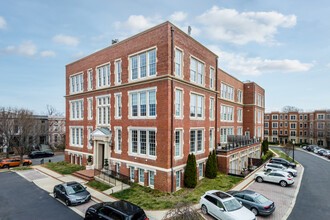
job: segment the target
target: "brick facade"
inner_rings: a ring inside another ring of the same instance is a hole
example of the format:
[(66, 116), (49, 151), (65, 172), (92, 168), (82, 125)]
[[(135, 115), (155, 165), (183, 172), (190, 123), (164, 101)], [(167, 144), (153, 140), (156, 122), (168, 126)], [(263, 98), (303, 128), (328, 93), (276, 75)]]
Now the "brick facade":
[[(192, 38), (168, 22), (157, 26), (83, 58), (66, 66), (66, 151), (65, 160), (74, 163), (87, 164), (87, 157), (92, 154), (94, 168), (99, 168), (97, 162), (101, 159), (108, 158), (110, 162), (110, 169), (115, 170), (118, 163), (120, 173), (129, 176), (134, 168), (134, 182), (141, 182), (144, 175), (144, 182), (140, 184), (169, 192), (174, 191), (183, 186), (183, 174), (188, 155), (195, 145), (195, 152), (198, 169), (201, 163), (204, 177), (205, 165), (209, 152), (220, 144), (220, 126), (233, 126), (236, 134), (237, 126), (242, 126), (242, 131), (251, 130), (250, 134), (251, 138), (255, 136), (254, 128), (257, 124), (253, 120), (245, 124), (246, 110), (254, 113), (259, 108), (264, 113), (264, 105), (256, 107), (254, 94), (257, 90), (264, 98), (264, 90), (255, 83), (243, 83), (228, 74), (217, 68), (217, 56)], [(221, 103), (234, 107), (234, 119), (230, 122), (223, 123), (220, 119)], [(221, 81), (233, 86), (235, 100), (231, 101), (221, 98)], [(99, 82), (107, 80), (107, 75), (100, 75), (98, 66), (110, 63), (110, 85), (98, 87)], [(146, 59), (146, 70), (147, 76), (140, 79), (133, 79), (134, 70), (134, 58), (137, 53), (137, 75), (143, 73), (144, 59)], [(132, 94), (138, 94), (137, 114), (141, 114), (145, 107), (149, 116), (133, 117), (135, 107)], [(95, 132), (104, 126), (112, 131), (112, 136), (99, 137)], [(154, 49), (156, 56), (156, 71), (155, 75), (150, 76), (152, 69), (151, 53)], [(104, 95), (110, 95), (110, 103), (104, 105), (109, 106), (110, 111), (97, 107), (108, 101), (98, 98)], [(150, 104), (142, 105), (152, 99), (151, 93), (155, 92), (155, 115), (150, 114), (152, 108)], [(121, 83), (117, 82), (117, 68), (115, 63), (121, 59)], [(181, 76), (177, 74), (176, 51), (181, 53), (180, 67)], [(196, 83), (191, 80), (191, 67), (196, 60)], [(118, 93), (121, 97), (121, 117), (116, 116), (116, 112), (119, 106), (116, 100)], [(242, 108), (242, 122), (237, 123), (236, 116), (237, 107)], [(180, 107), (176, 108), (176, 91), (182, 95)], [(242, 103), (237, 103), (237, 89), (242, 90)], [(81, 91), (72, 93), (72, 87), (80, 87), (80, 82), (83, 85)], [(152, 150), (153, 134), (155, 135), (155, 155), (151, 155)], [(248, 93), (251, 98), (244, 93), (247, 85), (254, 89)], [(121, 130), (120, 150), (117, 139), (118, 129)], [(90, 89), (89, 70), (92, 70), (93, 82)], [(180, 185), (176, 187), (176, 173), (180, 174)], [(103, 122), (103, 114), (105, 122), (109, 118), (109, 125), (100, 125), (99, 119)], [(138, 154), (133, 149), (136, 142), (138, 147)], [(180, 116), (175, 115), (179, 108), (182, 112)], [(82, 111), (80, 104), (71, 104), (77, 101), (83, 104)], [(213, 71), (213, 84), (209, 75)], [(210, 114), (211, 99), (213, 102), (213, 108)], [(144, 145), (148, 149), (142, 154)], [(93, 107), (90, 113), (90, 99)], [(89, 129), (93, 129), (93, 134), (89, 134)], [(175, 149), (180, 149), (177, 157)], [(214, 135), (210, 139), (210, 131)], [(151, 184), (153, 175), (154, 185)], [(172, 47), (173, 49), (173, 63), (172, 60)], [(245, 104), (249, 99), (249, 105)], [(82, 80), (79, 78), (82, 73)], [(78, 119), (73, 119), (78, 115)]]

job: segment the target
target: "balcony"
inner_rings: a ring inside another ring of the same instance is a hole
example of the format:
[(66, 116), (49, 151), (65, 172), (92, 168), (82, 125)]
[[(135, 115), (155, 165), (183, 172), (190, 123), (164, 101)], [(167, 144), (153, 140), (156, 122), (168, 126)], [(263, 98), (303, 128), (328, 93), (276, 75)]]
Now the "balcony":
[(256, 138), (250, 139), (249, 137), (241, 135), (228, 135), (227, 138), (228, 142), (224, 144), (220, 144), (219, 142), (216, 151), (219, 152), (227, 152), (235, 150), (241, 148), (246, 147), (260, 143), (261, 143), (261, 138)]

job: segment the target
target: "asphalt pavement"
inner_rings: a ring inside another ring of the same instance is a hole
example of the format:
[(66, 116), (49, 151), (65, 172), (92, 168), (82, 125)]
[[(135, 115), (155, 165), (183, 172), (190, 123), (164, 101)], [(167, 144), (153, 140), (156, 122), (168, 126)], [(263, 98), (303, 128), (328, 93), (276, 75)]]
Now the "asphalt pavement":
[(64, 161), (64, 156), (63, 154), (61, 155), (56, 155), (52, 157), (39, 158), (31, 159), (30, 160), (32, 161), (32, 165), (40, 164), (42, 159), (44, 159), (44, 163), (50, 162), (49, 161), (50, 159), (52, 163), (53, 162)]
[(44, 220), (45, 219), (49, 220), (68, 219), (73, 220), (78, 219), (82, 219), (82, 217), (49, 195), (49, 193), (43, 190), (38, 187), (33, 183), (28, 181), (20, 176), (14, 172), (1, 172), (0, 175), (1, 184), (0, 191), (0, 199), (1, 203), (0, 208), (0, 220), (23, 219), (40, 219)]
[(329, 203), (330, 195), (330, 191), (329, 187), (330, 183), (330, 161), (324, 160), (310, 153), (303, 150), (295, 150), (295, 159), (304, 166), (304, 173), (299, 192), (296, 201), (295, 205), (291, 213), (288, 218), (288, 220), (301, 220), (314, 219), (321, 220), (330, 219), (330, 207)]

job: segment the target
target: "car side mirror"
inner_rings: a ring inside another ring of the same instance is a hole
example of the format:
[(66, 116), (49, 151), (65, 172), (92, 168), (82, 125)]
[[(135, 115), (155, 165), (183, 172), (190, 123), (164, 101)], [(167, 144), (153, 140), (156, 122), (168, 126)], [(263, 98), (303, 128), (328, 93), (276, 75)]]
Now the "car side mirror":
[(242, 204), (241, 200), (240, 202), (239, 200), (240, 204)]
[(219, 208), (221, 212), (222, 211), (223, 213), (224, 209), (225, 208)]

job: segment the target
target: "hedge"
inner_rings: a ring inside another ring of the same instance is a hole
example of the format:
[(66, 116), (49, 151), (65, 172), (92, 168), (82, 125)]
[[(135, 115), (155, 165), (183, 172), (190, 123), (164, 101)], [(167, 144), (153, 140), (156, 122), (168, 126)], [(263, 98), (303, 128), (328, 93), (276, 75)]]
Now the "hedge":
[(265, 155), (261, 157), (262, 161), (265, 162), (266, 161), (270, 158), (274, 156), (274, 153), (270, 151), (268, 151)]

